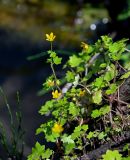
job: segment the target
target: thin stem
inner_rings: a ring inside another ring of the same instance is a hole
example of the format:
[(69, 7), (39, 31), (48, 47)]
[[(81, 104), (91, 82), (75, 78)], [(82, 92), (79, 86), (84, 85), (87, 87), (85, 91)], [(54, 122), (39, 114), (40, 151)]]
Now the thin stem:
[(96, 53), (90, 60), (88, 64), (89, 67), (100, 55), (100, 53)]
[(129, 52), (130, 52), (130, 50), (126, 48), (124, 49)]
[(128, 105), (130, 104), (130, 103), (128, 103), (119, 99), (117, 99), (115, 98), (114, 100), (123, 104)]
[(51, 63), (51, 68), (54, 76), (55, 82), (56, 85), (59, 90), (61, 91), (60, 87), (57, 85), (57, 79), (53, 65), (53, 63)]
[[(54, 68), (52, 61), (50, 65), (54, 76), (55, 82), (56, 87), (61, 91), (60, 87), (57, 85), (57, 79)], [(50, 43), (51, 47), (51, 52), (52, 50), (52, 40)]]
[[(117, 99), (115, 98), (114, 100), (118, 102), (119, 103), (120, 103), (128, 105), (130, 104), (124, 101), (120, 100), (119, 92), (119, 88), (118, 87), (117, 95)], [(119, 105), (120, 105), (121, 104), (119, 104)]]
[(118, 66), (126, 72), (126, 69), (117, 61)]
[(113, 83), (115, 83), (116, 79), (116, 74), (117, 66), (118, 62), (116, 60), (114, 72), (114, 76)]
[(6, 95), (4, 93), (2, 88), (0, 86), (0, 91), (4, 98), (5, 103), (9, 112), (10, 119), (11, 123), (11, 126), (13, 126), (13, 119), (11, 111), (10, 106), (8, 103)]
[(89, 89), (85, 86), (81, 84), (77, 84), (80, 86), (81, 86), (86, 89), (89, 94), (91, 95), (91, 93)]
[(112, 113), (112, 103), (110, 101), (110, 110), (109, 115), (111, 126), (113, 124)]
[[(87, 152), (86, 151), (86, 147), (85, 149), (86, 145), (84, 145), (83, 148), (83, 153), (85, 156)], [(84, 134), (83, 139), (84, 144), (86, 144), (86, 139)]]
[(85, 64), (85, 76), (87, 76), (88, 72), (88, 64)]
[(54, 151), (51, 157), (51, 160), (55, 159), (54, 158)]
[(80, 121), (79, 125), (81, 126), (82, 125), (84, 121), (83, 122), (83, 117)]

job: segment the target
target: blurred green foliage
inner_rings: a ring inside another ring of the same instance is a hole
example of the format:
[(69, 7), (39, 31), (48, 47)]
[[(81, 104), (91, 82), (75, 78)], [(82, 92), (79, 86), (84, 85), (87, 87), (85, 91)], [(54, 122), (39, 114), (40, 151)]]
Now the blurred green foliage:
[(52, 31), (58, 36), (57, 40), (61, 45), (61, 47), (67, 46), (71, 41), (71, 45), (74, 46), (88, 37), (88, 38), (92, 36), (90, 31), (86, 30), (89, 28), (91, 23), (98, 19), (101, 19), (108, 16), (107, 12), (104, 6), (103, 5), (99, 6), (96, 8), (91, 5), (87, 3), (83, 5), (79, 9), (79, 6), (75, 4), (76, 5), (72, 5), (68, 2), (70, 1), (54, 0), (1, 0), (0, 7), (1, 12), (0, 17), (0, 26), (6, 27), (8, 28), (12, 28), (18, 31), (21, 31), (29, 35), (32, 39), (36, 40), (43, 39), (43, 35)]

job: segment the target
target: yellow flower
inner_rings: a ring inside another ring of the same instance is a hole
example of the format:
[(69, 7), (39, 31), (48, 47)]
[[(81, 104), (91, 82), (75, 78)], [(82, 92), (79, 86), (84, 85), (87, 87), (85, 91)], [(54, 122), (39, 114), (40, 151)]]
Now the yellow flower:
[(60, 94), (62, 93), (58, 92), (58, 90), (56, 90), (52, 92), (52, 94), (53, 98), (57, 99), (58, 98), (62, 95)]
[(63, 132), (64, 129), (61, 124), (57, 123), (55, 123), (52, 129), (52, 131), (56, 133), (59, 133)]
[(83, 49), (84, 50), (88, 50), (89, 46), (89, 45), (83, 42), (81, 42), (81, 46)]
[(49, 87), (53, 87), (54, 85), (54, 81), (50, 80), (49, 81), (48, 79), (47, 84)]
[(51, 42), (54, 41), (54, 40), (56, 37), (53, 33), (52, 31), (50, 34), (46, 34), (46, 40)]
[(80, 98), (81, 97), (85, 95), (85, 90), (81, 90), (79, 93)]

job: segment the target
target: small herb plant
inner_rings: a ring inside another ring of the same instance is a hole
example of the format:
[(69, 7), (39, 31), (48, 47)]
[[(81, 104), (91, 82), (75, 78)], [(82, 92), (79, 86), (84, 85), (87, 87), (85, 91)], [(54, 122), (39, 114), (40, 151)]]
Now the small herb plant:
[[(0, 92), (1, 96), (3, 96), (7, 109), (9, 115), (10, 123), (10, 131), (11, 135), (10, 136), (10, 140), (7, 135), (8, 134), (5, 128), (3, 123), (0, 120), (0, 140), (1, 146), (3, 150), (4, 151), (5, 151), (4, 159), (13, 160), (22, 160), (24, 156), (24, 136), (25, 132), (22, 127), (22, 117), (20, 105), (19, 93), (17, 91), (17, 100), (18, 112), (17, 110), (15, 117), (12, 113), (11, 108), (7, 100), (7, 98), (5, 94), (4, 93), (3, 89), (0, 86)], [(0, 159), (1, 160), (1, 157)]]
[[(121, 62), (122, 55), (129, 51), (126, 47), (126, 43), (127, 39), (123, 39), (116, 42), (113, 42), (112, 38), (107, 36), (103, 36), (93, 45), (89, 45), (83, 42), (81, 44), (82, 49), (80, 53), (69, 56), (68, 61), (62, 66), (65, 71), (65, 75), (59, 79), (56, 74), (55, 66), (62, 64), (62, 60), (53, 49), (53, 42), (56, 37), (53, 33), (46, 34), (46, 40), (50, 42), (51, 49), (48, 52), (48, 56), (47, 63), (49, 63), (53, 73), (48, 77), (43, 85), (43, 89), (48, 90), (52, 89), (52, 99), (48, 100), (41, 108), (39, 112), (41, 115), (48, 118), (47, 122), (40, 125), (40, 127), (36, 130), (36, 134), (43, 133), (43, 137), (46, 141), (54, 144), (54, 147), (48, 148), (38, 142), (32, 150), (32, 153), (28, 156), (28, 160), (38, 160), (42, 159), (51, 160), (55, 159), (72, 160), (82, 158), (83, 155), (87, 155), (88, 153), (106, 143), (113, 141), (118, 141), (118, 136), (122, 136), (124, 132), (129, 130), (130, 126), (129, 107), (129, 103), (122, 98), (121, 88), (130, 75), (128, 68), (122, 65)], [(123, 159), (121, 155), (118, 151), (112, 151), (108, 150), (100, 159), (107, 160), (121, 160)], [(64, 77), (66, 83), (64, 87), (61, 81)], [(124, 91), (123, 94), (127, 94)]]

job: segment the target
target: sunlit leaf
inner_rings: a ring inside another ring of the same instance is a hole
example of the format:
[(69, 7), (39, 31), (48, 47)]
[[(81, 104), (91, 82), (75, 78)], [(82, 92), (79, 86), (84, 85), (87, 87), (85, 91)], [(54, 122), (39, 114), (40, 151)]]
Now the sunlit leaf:
[(74, 143), (74, 141), (71, 137), (71, 134), (70, 136), (66, 136), (62, 137), (61, 141), (64, 143), (70, 143), (68, 144), (73, 143)]
[(122, 156), (121, 155), (117, 150), (111, 151), (112, 150), (107, 150), (106, 154), (102, 156), (103, 158), (103, 160), (122, 160)]
[(68, 62), (71, 67), (75, 67), (79, 66), (82, 61), (83, 60), (75, 55), (72, 56), (71, 55)]
[(61, 62), (62, 58), (60, 58), (57, 56), (53, 58), (53, 60), (54, 64), (59, 65), (57, 64), (61, 64)]
[(113, 83), (111, 84), (110, 84), (109, 88), (110, 86), (110, 88), (106, 90), (106, 94), (109, 95), (115, 93), (117, 89), (117, 85)]
[(69, 110), (69, 114), (72, 114), (72, 116), (76, 116), (79, 115), (80, 111), (79, 107), (72, 102), (70, 102)]
[(126, 73), (121, 76), (120, 79), (125, 79), (129, 77), (130, 75), (130, 71)]
[(75, 74), (73, 72), (69, 71), (67, 71), (66, 76), (67, 81), (70, 82), (74, 80), (75, 78)]
[(104, 115), (110, 112), (110, 106), (108, 105), (106, 105), (100, 108), (100, 110), (101, 114)]
[(99, 104), (101, 103), (102, 99), (102, 92), (103, 91), (99, 90), (95, 92), (94, 93), (92, 97), (94, 103)]
[(101, 114), (100, 110), (96, 109), (97, 110), (93, 110), (91, 116), (93, 118), (97, 118), (101, 116)]

